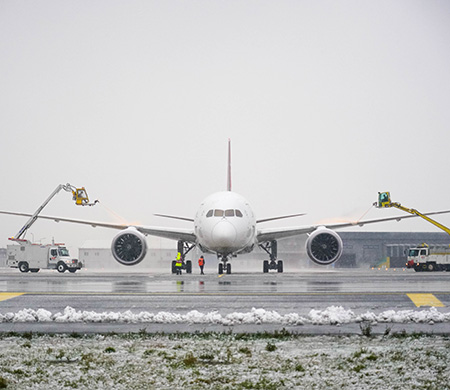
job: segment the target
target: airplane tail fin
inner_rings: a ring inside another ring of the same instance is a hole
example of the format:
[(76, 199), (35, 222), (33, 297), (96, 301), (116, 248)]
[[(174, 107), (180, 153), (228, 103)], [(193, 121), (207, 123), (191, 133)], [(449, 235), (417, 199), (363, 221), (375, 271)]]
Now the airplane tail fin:
[(227, 191), (231, 191), (232, 190), (231, 175), (231, 141), (232, 140), (228, 139), (228, 160), (227, 179)]

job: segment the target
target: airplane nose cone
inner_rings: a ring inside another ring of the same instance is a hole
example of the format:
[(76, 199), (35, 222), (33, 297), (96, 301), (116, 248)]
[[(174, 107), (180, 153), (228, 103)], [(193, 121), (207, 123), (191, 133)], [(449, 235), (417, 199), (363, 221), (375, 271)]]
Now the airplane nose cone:
[(235, 244), (237, 234), (235, 228), (232, 224), (227, 221), (220, 221), (214, 228), (212, 234), (213, 241), (215, 246), (220, 247), (231, 247)]

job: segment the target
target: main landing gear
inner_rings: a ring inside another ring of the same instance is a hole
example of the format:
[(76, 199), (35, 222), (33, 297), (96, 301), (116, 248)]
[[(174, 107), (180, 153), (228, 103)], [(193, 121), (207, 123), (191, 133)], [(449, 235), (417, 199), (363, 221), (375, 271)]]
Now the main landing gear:
[(268, 255), (269, 253), (270, 260), (264, 260), (263, 265), (263, 273), (267, 273), (271, 270), (277, 270), (277, 272), (282, 273), (283, 271), (283, 260), (277, 260), (277, 240), (273, 240), (269, 241), (263, 243), (259, 245)]
[[(187, 253), (189, 253), (194, 247), (195, 249), (195, 244), (193, 244), (180, 240), (178, 243), (177, 247), (179, 254), (180, 252), (182, 263), (182, 269), (186, 271), (188, 274), (192, 273), (192, 261), (190, 260), (185, 261), (185, 257)], [(176, 262), (174, 259), (172, 262), (172, 273), (175, 274), (177, 273)]]
[(231, 274), (231, 264), (227, 261), (229, 261), (229, 256), (222, 255), (218, 254), (218, 258), (219, 262), (218, 267), (218, 274), (223, 274), (224, 272), (227, 274)]

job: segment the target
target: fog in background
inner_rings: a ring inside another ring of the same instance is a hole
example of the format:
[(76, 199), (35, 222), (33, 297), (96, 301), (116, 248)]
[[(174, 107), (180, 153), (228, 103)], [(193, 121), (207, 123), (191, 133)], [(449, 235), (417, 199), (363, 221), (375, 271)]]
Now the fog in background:
[[(42, 214), (123, 223), (108, 210), (112, 210), (127, 222), (158, 226), (190, 227), (190, 223), (154, 217), (153, 212), (193, 217), (201, 201), (210, 193), (226, 189), (227, 139), (232, 138), (233, 190), (247, 198), (259, 219), (304, 211), (308, 215), (296, 219), (265, 223), (266, 227), (301, 225), (338, 220), (356, 220), (369, 210), (379, 191), (391, 191), (393, 200), (425, 212), (450, 208), (449, 154), (450, 92), (450, 3), (446, 1), (112, 1), (23, 1), (0, 0), (0, 210), (33, 213), (59, 183), (85, 186), (92, 200), (99, 199), (101, 204), (91, 208), (75, 207), (69, 194), (62, 191), (46, 208)], [(40, 242), (63, 241), (70, 247), (81, 247), (86, 240), (111, 240), (117, 231), (38, 220), (26, 236)], [(366, 230), (397, 231), (439, 231), (421, 219), (362, 228)], [(0, 215), (0, 247), (25, 224), (26, 218)], [(370, 209), (365, 218), (404, 214), (400, 211)], [(450, 226), (450, 214), (438, 217), (439, 221)]]

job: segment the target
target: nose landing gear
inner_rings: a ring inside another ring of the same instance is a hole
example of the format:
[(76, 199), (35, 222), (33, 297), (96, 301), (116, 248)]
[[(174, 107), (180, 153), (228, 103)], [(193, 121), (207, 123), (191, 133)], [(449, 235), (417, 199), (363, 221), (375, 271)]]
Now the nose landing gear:
[(225, 271), (226, 274), (231, 274), (231, 264), (227, 261), (229, 261), (229, 256), (221, 255), (218, 254), (219, 265), (218, 266), (218, 274), (222, 275)]

